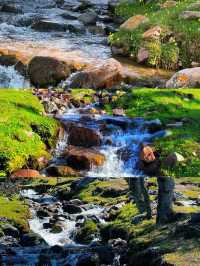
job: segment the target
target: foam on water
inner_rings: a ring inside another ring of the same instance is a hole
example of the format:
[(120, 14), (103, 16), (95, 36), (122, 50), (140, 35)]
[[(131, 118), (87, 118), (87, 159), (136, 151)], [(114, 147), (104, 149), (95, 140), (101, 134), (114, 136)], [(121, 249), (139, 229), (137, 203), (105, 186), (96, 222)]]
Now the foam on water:
[(22, 88), (28, 88), (30, 87), (30, 83), (29, 82), (25, 80), (26, 79), (15, 70), (14, 66), (10, 66), (6, 67), (7, 66), (1, 66), (0, 64), (0, 88), (17, 88), (15, 89)]
[[(139, 147), (141, 143), (149, 137), (149, 134), (138, 129), (134, 130), (130, 130), (126, 132), (122, 132), (122, 130), (113, 133), (111, 136), (112, 145), (103, 145), (100, 150), (101, 153), (104, 154), (106, 159), (104, 165), (101, 167), (94, 167), (88, 174), (89, 176), (96, 177), (112, 178), (131, 177), (140, 176), (143, 174), (137, 169), (137, 165), (139, 154)], [(128, 160), (123, 160), (119, 153), (123, 150), (130, 154)]]

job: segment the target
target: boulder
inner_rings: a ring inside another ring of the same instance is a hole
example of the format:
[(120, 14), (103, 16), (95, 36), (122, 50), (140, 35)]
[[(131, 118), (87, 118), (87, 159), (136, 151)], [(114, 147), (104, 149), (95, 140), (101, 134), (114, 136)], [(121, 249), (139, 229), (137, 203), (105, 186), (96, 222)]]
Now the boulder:
[(18, 14), (23, 13), (21, 8), (20, 5), (12, 4), (3, 4), (2, 9), (1, 7), (1, 12), (13, 13)]
[(76, 73), (71, 79), (69, 86), (73, 88), (91, 88), (95, 89), (102, 88), (109, 88), (116, 84), (120, 83), (122, 80), (122, 67), (120, 63), (114, 59), (109, 59), (99, 64), (87, 67), (84, 71)]
[(15, 55), (0, 55), (0, 65), (7, 66), (14, 66), (15, 69), (21, 74), (25, 76), (26, 74), (26, 67), (22, 62), (17, 59)]
[(157, 40), (155, 39), (160, 39), (161, 33), (162, 35), (163, 29), (159, 26), (154, 26), (156, 27), (151, 28), (143, 33), (143, 38), (146, 39), (153, 39)]
[(101, 144), (101, 137), (99, 133), (92, 129), (81, 126), (73, 126), (69, 129), (68, 134), (68, 144), (76, 146), (82, 146), (88, 148), (94, 146), (100, 146)]
[(194, 68), (190, 68), (182, 70), (174, 74), (171, 79), (167, 81), (166, 86), (168, 88), (199, 88), (200, 86), (200, 67), (196, 67)]
[(133, 16), (123, 23), (120, 27), (120, 29), (131, 31), (134, 30), (140, 26), (141, 24), (148, 23), (149, 19), (146, 16), (142, 15), (136, 15), (134, 16)]
[(75, 20), (71, 21), (71, 22), (67, 24), (67, 30), (69, 30), (71, 32), (81, 34), (79, 33), (84, 33), (86, 30), (83, 23), (77, 20)]
[(20, 234), (18, 229), (13, 226), (9, 224), (3, 224), (2, 223), (1, 228), (3, 231), (5, 235), (15, 237), (13, 238), (18, 238)]
[(68, 203), (63, 205), (63, 210), (68, 213), (70, 214), (74, 214), (81, 213), (82, 212), (82, 208), (81, 207), (74, 204), (70, 204)]
[(45, 241), (37, 234), (33, 232), (28, 232), (30, 233), (24, 234), (22, 235), (20, 243), (23, 246), (30, 247), (40, 245), (45, 243)]
[(28, 66), (28, 73), (30, 77), (31, 82), (36, 86), (47, 87), (50, 85), (56, 85), (62, 80), (66, 79), (70, 74), (70, 70), (68, 66), (65, 62), (57, 60), (56, 58), (51, 57), (35, 56), (30, 62)]
[(196, 19), (196, 20), (200, 19), (200, 11), (185, 11), (179, 16), (183, 19), (191, 20)]
[(105, 156), (99, 152), (96, 151), (92, 149), (88, 149), (84, 148), (69, 146), (67, 150), (64, 152), (63, 156), (65, 156), (67, 160), (68, 165), (73, 168), (79, 170), (90, 170), (92, 166), (102, 166), (105, 161)]
[(91, 10), (88, 11), (82, 14), (78, 17), (78, 21), (79, 20), (85, 25), (95, 25), (98, 17), (98, 15), (96, 14), (97, 13)]
[(143, 63), (147, 61), (149, 57), (149, 52), (147, 48), (141, 47), (138, 52), (137, 57), (137, 62), (139, 63)]
[(49, 176), (56, 177), (58, 177), (63, 176), (61, 177), (75, 176), (75, 177), (80, 175), (80, 173), (72, 168), (68, 166), (62, 165), (51, 165), (46, 169), (46, 173), (47, 172)]
[(18, 170), (12, 173), (10, 177), (11, 178), (13, 179), (18, 178), (36, 178), (41, 177), (40, 173), (38, 171), (30, 169), (22, 169)]
[(55, 21), (47, 20), (41, 20), (37, 21), (31, 25), (31, 28), (37, 31), (43, 32), (56, 31), (66, 31), (67, 28), (66, 25)]

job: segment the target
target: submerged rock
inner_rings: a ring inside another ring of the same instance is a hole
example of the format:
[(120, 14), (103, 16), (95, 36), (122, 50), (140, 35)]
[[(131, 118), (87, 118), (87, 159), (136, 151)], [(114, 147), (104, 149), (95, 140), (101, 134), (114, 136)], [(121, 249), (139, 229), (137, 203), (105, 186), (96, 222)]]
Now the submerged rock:
[(66, 31), (66, 25), (62, 23), (59, 23), (55, 21), (47, 20), (39, 20), (32, 24), (31, 28), (35, 30), (43, 32), (56, 31)]
[(46, 87), (50, 85), (56, 85), (62, 80), (66, 79), (70, 74), (70, 70), (67, 64), (66, 63), (55, 58), (51, 57), (35, 56), (30, 62), (28, 66), (28, 73), (30, 77), (31, 82), (36, 86)]
[(89, 10), (91, 11), (88, 11), (80, 15), (78, 18), (84, 25), (92, 25), (96, 24), (96, 23), (98, 16), (95, 11)]

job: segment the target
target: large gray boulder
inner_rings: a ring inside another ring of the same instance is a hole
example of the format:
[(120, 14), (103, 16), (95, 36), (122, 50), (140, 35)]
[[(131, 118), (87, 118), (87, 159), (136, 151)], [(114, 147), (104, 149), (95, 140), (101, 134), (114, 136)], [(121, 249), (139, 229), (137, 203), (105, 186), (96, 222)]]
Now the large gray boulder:
[(194, 68), (190, 68), (182, 70), (174, 74), (171, 79), (167, 81), (166, 86), (168, 88), (200, 88), (200, 67), (196, 67)]

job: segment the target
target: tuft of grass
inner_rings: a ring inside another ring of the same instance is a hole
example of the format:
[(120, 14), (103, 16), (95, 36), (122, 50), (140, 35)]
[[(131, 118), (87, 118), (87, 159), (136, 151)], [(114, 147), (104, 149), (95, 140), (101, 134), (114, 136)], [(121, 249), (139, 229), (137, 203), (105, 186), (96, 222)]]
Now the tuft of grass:
[(33, 161), (41, 156), (50, 157), (48, 150), (49, 146), (55, 145), (55, 138), (58, 127), (58, 122), (50, 118), (43, 115), (44, 111), (42, 105), (36, 97), (32, 95), (31, 91), (14, 90), (8, 89), (4, 90), (0, 89), (0, 111), (1, 115), (0, 120), (0, 173), (10, 173), (16, 169), (21, 168), (27, 165), (29, 160)]

